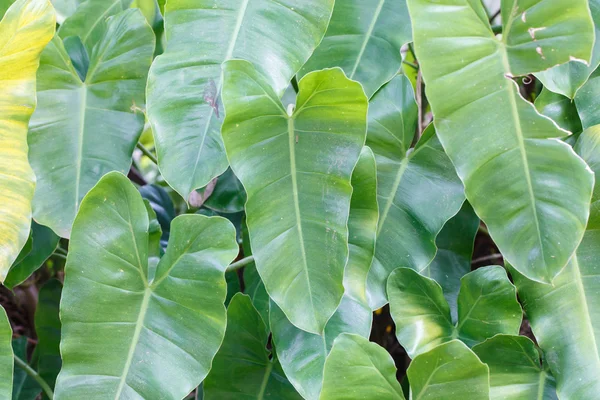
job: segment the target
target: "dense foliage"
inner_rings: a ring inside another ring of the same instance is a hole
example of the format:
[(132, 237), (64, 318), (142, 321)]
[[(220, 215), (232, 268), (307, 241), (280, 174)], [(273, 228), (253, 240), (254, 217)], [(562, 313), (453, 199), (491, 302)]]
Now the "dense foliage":
[(0, 363), (0, 399), (321, 399), (594, 400), (600, 398), (600, 190), (594, 183), (600, 169), (600, 45), (600, 0), (0, 0)]

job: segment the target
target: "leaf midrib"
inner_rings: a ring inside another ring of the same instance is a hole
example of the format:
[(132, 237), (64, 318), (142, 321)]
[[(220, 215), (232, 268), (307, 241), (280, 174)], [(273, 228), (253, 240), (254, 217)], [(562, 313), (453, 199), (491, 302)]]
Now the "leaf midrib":
[(365, 35), (365, 38), (359, 51), (357, 59), (350, 74), (349, 78), (353, 79), (359, 65), (362, 60), (364, 53), (369, 42), (371, 38), (375, 27), (379, 18), (381, 11), (386, 0), (380, 0), (380, 1), (376, 9), (373, 17), (369, 27)]

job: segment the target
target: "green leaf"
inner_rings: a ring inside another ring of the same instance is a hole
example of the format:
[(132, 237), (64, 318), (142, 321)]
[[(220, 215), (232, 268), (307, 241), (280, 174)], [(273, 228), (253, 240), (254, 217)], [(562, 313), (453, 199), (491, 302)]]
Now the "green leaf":
[(600, 124), (600, 112), (597, 106), (597, 99), (600, 92), (600, 68), (593, 73), (585, 84), (578, 92), (575, 98), (575, 103), (584, 129), (587, 129), (596, 125)]
[(453, 324), (457, 321), (458, 314), (457, 307), (457, 300), (462, 277), (471, 271), (471, 261), (475, 237), (479, 228), (480, 222), (469, 203), (465, 202), (458, 214), (453, 217), (446, 223), (436, 239), (436, 246), (438, 250), (434, 259), (420, 274), (433, 279), (441, 286), (445, 298), (450, 308)]
[(62, 284), (57, 280), (54, 279), (49, 281), (40, 289), (39, 294), (38, 305), (35, 314), (35, 327), (38, 338), (38, 342), (36, 349), (38, 358), (37, 369), (41, 377), (53, 388), (62, 364), (60, 352), (61, 326), (61, 322), (59, 316), (59, 307), (62, 289)]
[(57, 247), (60, 239), (50, 228), (38, 224), (32, 220), (31, 230), (32, 240), (32, 246), (29, 252), (17, 263), (12, 266), (5, 280), (4, 285), (11, 290), (22, 283), (26, 280), (45, 263), (48, 258), (53, 254)]
[(247, 220), (253, 252), (258, 270), (270, 296), (282, 309), (294, 325), (306, 331), (319, 334), (340, 303), (343, 293), (343, 275), (348, 252), (348, 237), (347, 226), (352, 190), (350, 179), (365, 140), (367, 100), (359, 83), (347, 79), (340, 69), (323, 70), (306, 75), (299, 83), (300, 90), (295, 112), (289, 107), (287, 113), (274, 91), (252, 65), (245, 61), (235, 60), (224, 63), (224, 79), (223, 100), (227, 114), (223, 127), (223, 139), (232, 169), (245, 187), (248, 197), (246, 205)]
[(62, 24), (65, 20), (67, 18), (74, 14), (78, 6), (84, 2), (84, 0), (51, 0), (56, 12), (57, 19), (57, 23)]
[(161, 238), (161, 247), (166, 249), (170, 233), (170, 225), (176, 214), (173, 202), (168, 193), (161, 187), (157, 185), (145, 185), (139, 189), (140, 193), (143, 198), (148, 200), (150, 205), (156, 214), (157, 220), (160, 225), (162, 233)]
[(490, 385), (489, 380), (489, 370), (469, 348), (459, 341), (453, 340), (416, 357), (409, 366), (407, 373), (410, 382), (413, 400), (437, 400), (448, 399), (450, 394), (452, 399), (471, 400), (489, 400)]
[(128, 10), (109, 19), (103, 32), (90, 56), (90, 67), (84, 82), (79, 78), (59, 37), (55, 37), (43, 53), (38, 78), (38, 107), (30, 122), (29, 143), (31, 147), (29, 157), (37, 178), (37, 184), (33, 204), (35, 220), (51, 228), (62, 237), (70, 237), (72, 224), (82, 199), (104, 174), (111, 171), (127, 172), (131, 164), (131, 156), (144, 126), (144, 115), (135, 107), (143, 107), (145, 82), (154, 49), (154, 34), (138, 10)]
[(402, 389), (396, 378), (396, 369), (392, 357), (381, 347), (358, 335), (342, 334), (336, 339), (325, 364), (323, 387), (320, 398), (322, 400), (340, 400), (351, 399), (374, 400), (384, 399), (395, 400), (405, 400)]
[(341, 67), (349, 78), (361, 82), (368, 97), (372, 96), (384, 83), (389, 81), (400, 69), (402, 60), (400, 50), (403, 45), (411, 40), (411, 26), (407, 8), (405, 1), (381, 0), (366, 1), (360, 0), (336, 1), (331, 19), (324, 38), (311, 57), (299, 73), (300, 77), (314, 70), (335, 67)]
[(574, 101), (560, 94), (552, 92), (544, 87), (542, 91), (535, 101), (535, 107), (539, 113), (550, 118), (561, 128), (574, 134), (579, 134), (583, 128)]
[(204, 398), (208, 400), (213, 399), (256, 399), (260, 400), (269, 398), (276, 399), (302, 399), (286, 378), (277, 360), (269, 357), (270, 353), (267, 349), (268, 336), (264, 322), (247, 295), (236, 294), (231, 301), (227, 311), (227, 328), (222, 345), (214, 359), (211, 371), (204, 382)]
[[(542, 0), (530, 0), (525, 8), (516, 0), (502, 2), (504, 29), (500, 40), (492, 32), (480, 1), (450, 0), (442, 8), (436, 0), (408, 0), (417, 55), (427, 87), (427, 97), (431, 104), (438, 136), (465, 185), (466, 196), (476, 212), (486, 224), (493, 239), (506, 259), (522, 273), (535, 280), (548, 283), (563, 269), (580, 242), (586, 225), (593, 178), (585, 164), (566, 143), (553, 139), (563, 137), (567, 134), (549, 119), (538, 114), (532, 105), (520, 96), (517, 87), (510, 77), (536, 72), (567, 61), (571, 58), (588, 59), (591, 52), (593, 29), (586, 0), (558, 0), (541, 4)], [(565, 15), (565, 7), (571, 11)]]
[[(548, 70), (536, 74), (536, 77), (541, 80), (545, 87), (553, 92), (561, 94), (571, 99), (575, 98), (578, 91), (585, 83), (600, 63), (600, 41), (596, 40), (594, 45), (591, 59), (589, 63), (579, 60), (571, 61), (565, 64), (556, 66)], [(589, 0), (589, 5), (595, 28), (595, 33), (596, 37), (600, 37), (600, 0)], [(561, 46), (567, 45), (570, 49), (576, 43), (569, 41), (568, 46), (566, 43)], [(584, 13), (580, 6), (575, 9), (581, 15)], [(573, 13), (573, 7), (568, 10)]]
[(226, 170), (228, 164), (220, 133), (224, 112), (220, 99), (220, 93), (223, 86), (221, 63), (231, 59), (244, 59), (253, 63), (280, 98), (292, 78), (310, 56), (324, 35), (333, 9), (334, 0), (290, 0), (274, 2), (269, 0), (246, 0), (231, 2), (169, 0), (165, 14), (166, 52), (157, 58), (152, 67), (148, 83), (148, 114), (155, 138), (160, 169), (165, 180), (186, 200), (193, 190), (204, 186)]
[(13, 359), (14, 355), (11, 343), (12, 337), (12, 330), (4, 308), (0, 305), (0, 375), (2, 378), (0, 381), (0, 399), (5, 400), (9, 400), (12, 398), (13, 382)]
[[(516, 271), (510, 270), (535, 336), (557, 381), (558, 398), (573, 399), (595, 398), (600, 391), (600, 318), (598, 311), (600, 307), (600, 282), (598, 268), (598, 260), (600, 256), (600, 185), (596, 185), (592, 199), (590, 219), (583, 239), (577, 251), (567, 266), (554, 281), (552, 286), (540, 284), (527, 279)], [(575, 147), (578, 154), (584, 158), (599, 179), (600, 170), (600, 126), (585, 129)]]
[(238, 247), (233, 226), (224, 218), (195, 215), (183, 215), (173, 219), (169, 246), (154, 272), (148, 262), (149, 250), (149, 221), (145, 205), (136, 188), (120, 172), (106, 174), (84, 199), (74, 224), (67, 263), (60, 311), (62, 326), (61, 353), (63, 357), (63, 367), (56, 382), (56, 398), (66, 399), (147, 398), (182, 398), (192, 391), (206, 376), (225, 332), (226, 314), (223, 304), (226, 294), (224, 271), (237, 254)]
[[(33, 400), (37, 399), (42, 390), (40, 386), (21, 368), (15, 365), (13, 375), (13, 381), (12, 400)], [(20, 336), (12, 341), (13, 353), (22, 360), (27, 360), (27, 351), (28, 339), (24, 336)]]
[(35, 177), (28, 160), (27, 125), (36, 104), (35, 89), (36, 82), (35, 74), (38, 67), (40, 54), (54, 33), (55, 19), (52, 7), (48, 0), (17, 0), (8, 10), (0, 23), (0, 283), (4, 282), (9, 269), (28, 240), (31, 221), (31, 205), (35, 184)]
[(370, 100), (367, 144), (375, 153), (377, 165), (378, 200), (380, 213), (375, 258), (368, 277), (368, 296), (372, 309), (380, 308), (387, 303), (385, 287), (389, 274), (399, 266), (412, 268), (420, 272), (427, 267), (436, 254), (435, 239), (445, 223), (459, 211), (464, 200), (463, 187), (435, 134), (433, 126), (428, 128), (414, 150), (411, 146), (417, 126), (417, 109), (411, 84), (405, 76), (397, 76)]
[(490, 368), (490, 400), (511, 400), (534, 399), (552, 400), (557, 398), (554, 378), (541, 366), (540, 355), (534, 344), (529, 338), (521, 336), (498, 335), (472, 348), (475, 353)]
[(458, 338), (470, 346), (474, 345), (500, 333), (518, 335), (523, 313), (516, 297), (516, 290), (509, 280), (503, 268), (498, 266), (480, 268), (461, 278), (461, 285), (458, 297), (458, 320), (456, 326), (452, 323), (449, 307), (443, 296), (442, 288), (433, 280), (422, 276), (410, 268), (399, 268), (390, 275), (387, 288), (390, 299), (390, 311), (396, 325), (396, 337), (412, 358), (431, 349), (439, 344)]
[(16, 1), (14, 0), (0, 0), (0, 19), (4, 16), (9, 7)]
[(228, 168), (222, 175), (217, 178), (217, 182), (212, 193), (204, 203), (204, 206), (221, 213), (235, 213), (243, 211), (246, 200), (246, 194), (244, 188), (231, 169)]

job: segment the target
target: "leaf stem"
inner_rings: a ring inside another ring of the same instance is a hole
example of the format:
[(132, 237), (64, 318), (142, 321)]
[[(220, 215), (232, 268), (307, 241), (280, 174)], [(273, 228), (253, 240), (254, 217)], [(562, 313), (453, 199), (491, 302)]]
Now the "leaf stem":
[(229, 265), (226, 270), (226, 273), (238, 270), (245, 266), (254, 262), (254, 256), (250, 256), (242, 259)]
[(142, 151), (142, 153), (150, 159), (154, 164), (158, 165), (158, 161), (155, 155), (151, 153), (152, 152), (143, 145), (139, 141), (136, 145), (137, 148)]
[(25, 361), (18, 357), (19, 356), (14, 355), (15, 366), (16, 365), (22, 369), (32, 378), (37, 382), (50, 400), (52, 400), (54, 395), (52, 390), (46, 381), (30, 366)]

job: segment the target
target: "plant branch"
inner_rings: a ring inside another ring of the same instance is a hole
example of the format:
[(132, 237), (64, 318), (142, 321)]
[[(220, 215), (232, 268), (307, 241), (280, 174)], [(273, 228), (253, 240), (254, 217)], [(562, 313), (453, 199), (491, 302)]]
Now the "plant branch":
[(472, 260), (471, 265), (487, 261), (489, 261), (497, 259), (501, 259), (503, 258), (502, 254), (497, 253), (491, 255), (480, 257), (476, 259)]
[(253, 262), (254, 262), (254, 256), (250, 256), (242, 259), (229, 265), (226, 270), (226, 273), (233, 272), (231, 271), (236, 271)]
[(489, 19), (490, 23), (500, 15), (501, 11), (501, 9), (498, 9), (494, 14), (489, 17)]
[(151, 153), (152, 152), (143, 145), (139, 141), (136, 145), (137, 148), (142, 151), (142, 153), (150, 159), (154, 164), (158, 165), (158, 161), (155, 155)]
[(30, 366), (25, 361), (18, 357), (19, 356), (14, 355), (15, 365), (19, 367), (24, 370), (27, 374), (37, 382), (50, 400), (54, 399), (53, 398), (53, 391), (45, 380)]

